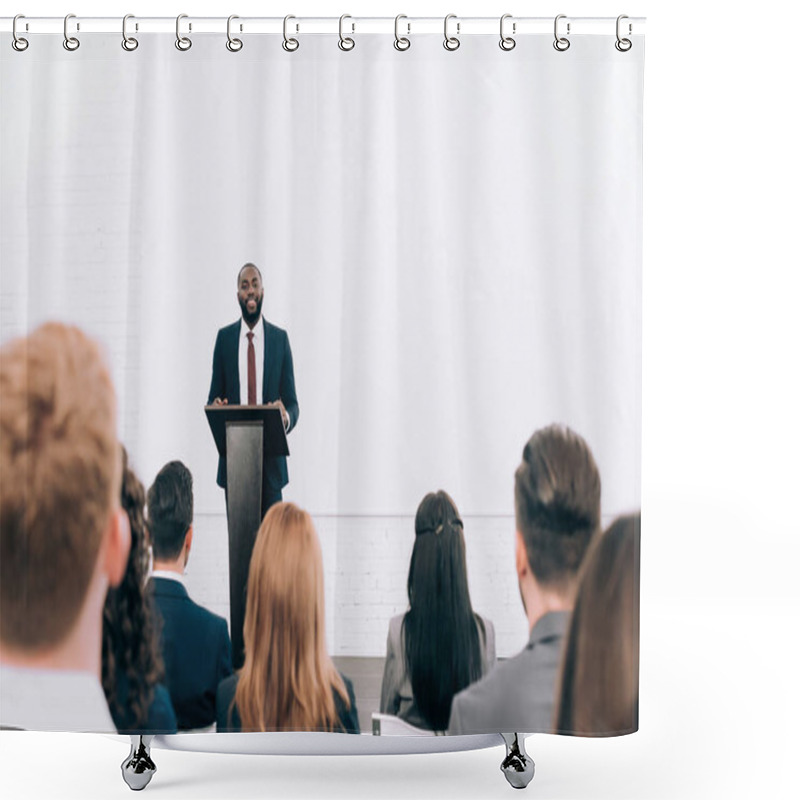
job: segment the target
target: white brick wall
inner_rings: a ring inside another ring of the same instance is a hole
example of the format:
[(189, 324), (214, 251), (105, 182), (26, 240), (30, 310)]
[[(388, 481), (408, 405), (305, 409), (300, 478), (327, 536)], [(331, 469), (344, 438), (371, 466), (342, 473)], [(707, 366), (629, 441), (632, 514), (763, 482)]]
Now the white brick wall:
[[(349, 517), (319, 516), (314, 519), (321, 543), (325, 570), (326, 624), (329, 651), (332, 655), (353, 656), (384, 656), (389, 619), (407, 608), (406, 581), (414, 534), (412, 517)], [(509, 657), (519, 651), (527, 640), (527, 628), (514, 569), (514, 517), (465, 517), (469, 585), (474, 610), (493, 622), (496, 630), (498, 656)], [(224, 514), (201, 514), (195, 520), (194, 545), (186, 577), (192, 598), (229, 620), (227, 535)]]
[[(413, 517), (332, 517), (324, 516), (315, 519), (325, 562), (326, 626), (330, 652), (335, 655), (384, 656), (389, 619), (407, 608), (406, 578), (413, 542)], [(526, 639), (526, 624), (518, 592), (513, 561), (513, 520), (509, 517), (478, 517), (465, 519), (470, 590), (474, 609), (494, 622), (497, 634), (498, 655), (507, 656), (519, 651)], [(204, 514), (196, 518), (193, 549), (186, 578), (192, 597), (223, 617), (229, 618), (227, 567), (228, 562), (227, 537), (224, 515)]]
[[(510, 183), (484, 158), (473, 163), (474, 201), (463, 205), (458, 182), (436, 181), (420, 192), (420, 175), (438, 176), (442, 160), (404, 115), (371, 113), (383, 90), (372, 75), (360, 95), (367, 125), (339, 115), (336, 75), (314, 59), (311, 41), (298, 57), (320, 88), (331, 78), (332, 92), (296, 93), (297, 103), (279, 104), (264, 127), (261, 106), (248, 101), (264, 93), (264, 79), (283, 92), (281, 71), (248, 68), (256, 62), (211, 52), (184, 71), (185, 57), (169, 46), (149, 60), (130, 59), (114, 37), (99, 37), (92, 47), (66, 55), (57, 37), (36, 43), (44, 57), (4, 60), (0, 262), (0, 341), (25, 333), (47, 318), (75, 321), (106, 345), (119, 401), (119, 431), (146, 486), (166, 460), (181, 458), (195, 475), (196, 537), (187, 580), (194, 598), (227, 617), (227, 533), (220, 491), (213, 486), (216, 456), (202, 408), (209, 382), (215, 329), (236, 317), (232, 280), (238, 266), (251, 258), (269, 270), (265, 315), (290, 330), (302, 416), (292, 439), (291, 488), (301, 506), (331, 513), (316, 518), (325, 562), (328, 637), (334, 654), (383, 655), (388, 618), (406, 608), (405, 580), (413, 538), (413, 498), (445, 485), (465, 512), (510, 512), (510, 481), (524, 441), (537, 426), (560, 419), (587, 436), (600, 465), (607, 508), (638, 507), (640, 435), (640, 256), (637, 248), (603, 246), (607, 239), (635, 243), (640, 229), (636, 172), (624, 171), (632, 190), (621, 195), (612, 221), (630, 219), (629, 227), (583, 226), (601, 232), (597, 248), (584, 238), (574, 259), (559, 243), (576, 241), (568, 213), (543, 241), (537, 226), (509, 223), (509, 191), (520, 190), (524, 220), (553, 202), (524, 132), (552, 114), (521, 115), (518, 124), (485, 130), (520, 168)], [(527, 636), (513, 568), (513, 522), (510, 516), (465, 516), (470, 583), (474, 608), (495, 623), (500, 655), (517, 652)], [(380, 153), (388, 133), (402, 140), (407, 125), (407, 162), (436, 167), (397, 171)], [(431, 102), (426, 111), (444, 126), (460, 117)], [(406, 66), (394, 77), (416, 93), (414, 73)], [(407, 216), (412, 236), (397, 236), (397, 213)], [(203, 91), (207, 75), (226, 90), (218, 97)], [(343, 517), (337, 512), (409, 514), (395, 517)], [(228, 159), (220, 159), (218, 142), (237, 142)], [(456, 112), (471, 120), (478, 105), (472, 100)], [(264, 64), (283, 57), (265, 47)], [(375, 158), (374, 169), (364, 169), (363, 153)], [(471, 231), (467, 238), (447, 235), (447, 229)], [(495, 83), (484, 101), (498, 103)], [(308, 118), (326, 121), (326, 127), (306, 126)], [(358, 181), (346, 166), (355, 157)], [(443, 225), (426, 224), (441, 211)], [(562, 260), (552, 269), (550, 251)], [(343, 175), (353, 190), (342, 193)]]

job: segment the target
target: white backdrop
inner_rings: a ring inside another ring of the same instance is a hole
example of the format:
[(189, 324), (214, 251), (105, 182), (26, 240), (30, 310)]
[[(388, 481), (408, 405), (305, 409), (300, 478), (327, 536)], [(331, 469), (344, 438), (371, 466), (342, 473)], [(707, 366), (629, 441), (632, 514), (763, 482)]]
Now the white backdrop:
[[(796, 56), (789, 43), (800, 26), (800, 7), (777, 0), (760, 4), (679, 0), (622, 6), (590, 0), (571, 0), (570, 14), (648, 14), (644, 160), (643, 471), (641, 730), (637, 735), (599, 742), (560, 737), (535, 737), (529, 744), (538, 768), (529, 792), (540, 798), (704, 800), (712, 796), (793, 798), (796, 793), (796, 725), (800, 708), (797, 678), (800, 538), (795, 505), (800, 395), (795, 363), (800, 323), (795, 307), (800, 288), (796, 231), (800, 125), (793, 102)], [(497, 770), (501, 749), (447, 756), (282, 759), (157, 753), (158, 773), (149, 790), (171, 800), (232, 797), (365, 798), (502, 798), (510, 791)], [(126, 794), (117, 765), (127, 753), (126, 743), (66, 734), (4, 733), (0, 735), (0, 770), (8, 797), (104, 799)], [(136, 13), (264, 13), (263, 4), (240, 0), (235, 9), (197, 0), (190, 6), (140, 0)], [(423, 13), (489, 15), (522, 10), (487, 0), (462, 0), (457, 5), (429, 0)], [(399, 6), (379, 0), (353, 0), (344, 12), (395, 15)], [(134, 8), (128, 4), (83, 0), (81, 13), (122, 15)], [(292, 13), (331, 14), (330, 0), (302, 0)], [(35, 13), (63, 14), (72, 9), (57, 0), (39, 0)], [(535, 13), (559, 13), (567, 7), (544, 3)]]
[(640, 502), (641, 133), (643, 38), (626, 54), (614, 49), (613, 27), (606, 36), (573, 36), (569, 52), (555, 52), (551, 34), (520, 36), (513, 52), (500, 51), (497, 35), (465, 36), (458, 52), (444, 51), (441, 33), (413, 35), (410, 51), (396, 52), (391, 35), (357, 35), (353, 52), (340, 52), (336, 34), (301, 36), (297, 53), (284, 52), (279, 34), (245, 36), (241, 53), (227, 52), (224, 35), (195, 35), (191, 51), (177, 52), (173, 34), (139, 34), (139, 49), (125, 53), (118, 34), (84, 34), (78, 51), (65, 52), (60, 34), (34, 37), (25, 54), (2, 47), (2, 337), (23, 333), (48, 317), (75, 320), (108, 345), (121, 401), (121, 434), (146, 482), (168, 459), (181, 457), (195, 473), (198, 513), (222, 511), (222, 492), (215, 488), (216, 454), (204, 415), (215, 330), (239, 317), (234, 288), (239, 267), (248, 260), (261, 266), (266, 287), (265, 316), (290, 332), (301, 414), (290, 440), (291, 497), (316, 514), (410, 516), (425, 492), (446, 487), (466, 515), (508, 515), (513, 511), (511, 485), (523, 444), (536, 428), (558, 420), (586, 436), (602, 469), (606, 513), (637, 508)]

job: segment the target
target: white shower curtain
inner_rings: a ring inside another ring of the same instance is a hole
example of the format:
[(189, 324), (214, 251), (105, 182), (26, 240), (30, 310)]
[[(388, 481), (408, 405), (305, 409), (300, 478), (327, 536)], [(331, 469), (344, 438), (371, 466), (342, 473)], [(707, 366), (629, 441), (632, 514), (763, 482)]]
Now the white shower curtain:
[[(309, 510), (318, 521), (326, 558), (329, 635), (336, 653), (381, 654), (389, 616), (405, 607), (404, 584), (413, 531), (410, 519), (424, 493), (443, 487), (454, 497), (467, 521), (470, 578), (476, 607), (497, 621), (499, 655), (518, 650), (522, 625), (512, 570), (513, 476), (524, 443), (534, 430), (551, 422), (565, 423), (586, 437), (602, 472), (604, 519), (639, 506), (641, 430), (641, 141), (643, 42), (618, 52), (612, 26), (607, 35), (572, 35), (569, 51), (557, 52), (551, 35), (520, 35), (512, 52), (500, 50), (497, 35), (464, 36), (458, 51), (444, 50), (441, 35), (418, 34), (407, 52), (397, 52), (391, 35), (358, 35), (352, 52), (340, 51), (337, 34), (301, 36), (297, 52), (285, 52), (278, 34), (245, 36), (241, 52), (228, 52), (224, 34), (197, 35), (187, 53), (176, 50), (174, 34), (141, 34), (136, 52), (122, 50), (118, 33), (85, 35), (77, 51), (66, 52), (58, 35), (36, 37), (24, 54), (1, 47), (2, 146), (1, 333), (3, 342), (53, 318), (76, 322), (106, 343), (119, 396), (121, 437), (146, 485), (165, 461), (180, 457), (194, 473), (198, 540), (191, 576), (198, 599), (226, 614), (224, 499), (215, 483), (216, 453), (204, 413), (216, 329), (237, 319), (236, 274), (245, 261), (257, 263), (265, 279), (264, 316), (289, 332), (301, 417), (290, 437), (289, 485), (283, 494)], [(365, 618), (352, 613), (356, 589), (371, 609)]]

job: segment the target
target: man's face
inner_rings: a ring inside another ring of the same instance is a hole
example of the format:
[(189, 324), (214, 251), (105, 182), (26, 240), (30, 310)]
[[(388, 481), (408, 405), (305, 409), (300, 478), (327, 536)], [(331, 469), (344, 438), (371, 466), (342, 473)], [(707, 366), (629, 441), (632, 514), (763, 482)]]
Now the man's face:
[(237, 297), (245, 322), (251, 327), (260, 319), (263, 301), (263, 288), (258, 271), (250, 266), (240, 272)]

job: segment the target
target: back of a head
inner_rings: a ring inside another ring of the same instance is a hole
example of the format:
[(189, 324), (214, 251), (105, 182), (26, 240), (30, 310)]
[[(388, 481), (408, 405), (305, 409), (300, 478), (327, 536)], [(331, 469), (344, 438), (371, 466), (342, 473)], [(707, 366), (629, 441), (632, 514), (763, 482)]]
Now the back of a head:
[(75, 327), (49, 322), (27, 337), (10, 342), (0, 349), (0, 607), (0, 640), (8, 647), (28, 652), (43, 652), (60, 644), (69, 635), (79, 617), (95, 568), (102, 539), (112, 513), (119, 504), (120, 452), (117, 440), (115, 398), (111, 379), (99, 346)]
[(639, 616), (640, 515), (620, 517), (594, 543), (586, 557), (565, 650), (555, 727), (558, 731), (597, 736), (629, 733), (638, 730)]
[[(151, 605), (143, 598), (148, 565), (147, 545), (148, 540), (145, 518), (146, 490), (130, 466), (127, 451), (122, 447), (122, 462), (121, 506), (128, 518), (131, 538), (131, 547), (124, 575), (119, 586), (108, 590), (103, 611), (102, 685), (114, 719), (125, 719), (127, 711), (133, 716), (127, 720), (131, 727), (145, 724), (155, 685), (163, 671)], [(124, 701), (117, 689), (119, 676), (128, 680)]]
[(154, 559), (161, 561), (172, 561), (177, 558), (183, 548), (186, 535), (193, 522), (193, 484), (191, 472), (182, 462), (176, 460), (168, 463), (160, 470), (147, 494), (147, 514)]
[[(248, 582), (246, 617), (254, 624), (244, 626), (246, 651), (252, 652), (257, 645), (256, 637), (262, 625), (255, 626), (256, 620), (264, 621), (269, 616), (277, 629), (272, 632), (272, 636), (283, 636), (292, 651), (296, 648), (305, 649), (301, 642), (314, 633), (318, 621), (324, 622), (324, 612), (320, 621), (317, 617), (324, 606), (323, 575), (321, 548), (310, 515), (292, 503), (285, 502), (273, 505), (266, 515), (258, 532), (251, 559)], [(253, 635), (248, 642), (248, 628)]]
[(523, 459), (515, 474), (515, 505), (517, 530), (522, 534), (531, 571), (540, 585), (563, 594), (568, 594), (574, 586), (580, 566), (592, 538), (599, 530), (601, 518), (601, 485), (599, 472), (590, 448), (581, 436), (565, 426), (552, 425), (535, 432), (523, 449)]
[(417, 708), (429, 727), (435, 730), (445, 730), (449, 719), (452, 696), (481, 676), (481, 648), (477, 621), (471, 605), (466, 571), (466, 552), (462, 521), (454, 502), (445, 491), (425, 495), (418, 508), (415, 520), (415, 539), (410, 565), (407, 585), (410, 608), (403, 621), (404, 656)]
[(272, 506), (262, 522), (252, 553), (248, 581), (244, 628), (245, 662), (235, 696), (244, 730), (273, 730), (284, 729), (307, 730), (332, 728), (336, 720), (332, 686), (346, 699), (346, 689), (328, 654), (325, 638), (324, 579), (321, 547), (310, 515), (292, 503), (282, 502)]
[(469, 604), (466, 567), (466, 555), (462, 521), (455, 503), (447, 493), (442, 490), (425, 495), (419, 506), (415, 518), (415, 538), (409, 570), (407, 585), (410, 606), (412, 610), (418, 603), (426, 605), (425, 613), (430, 613), (435, 608), (450, 604)]

